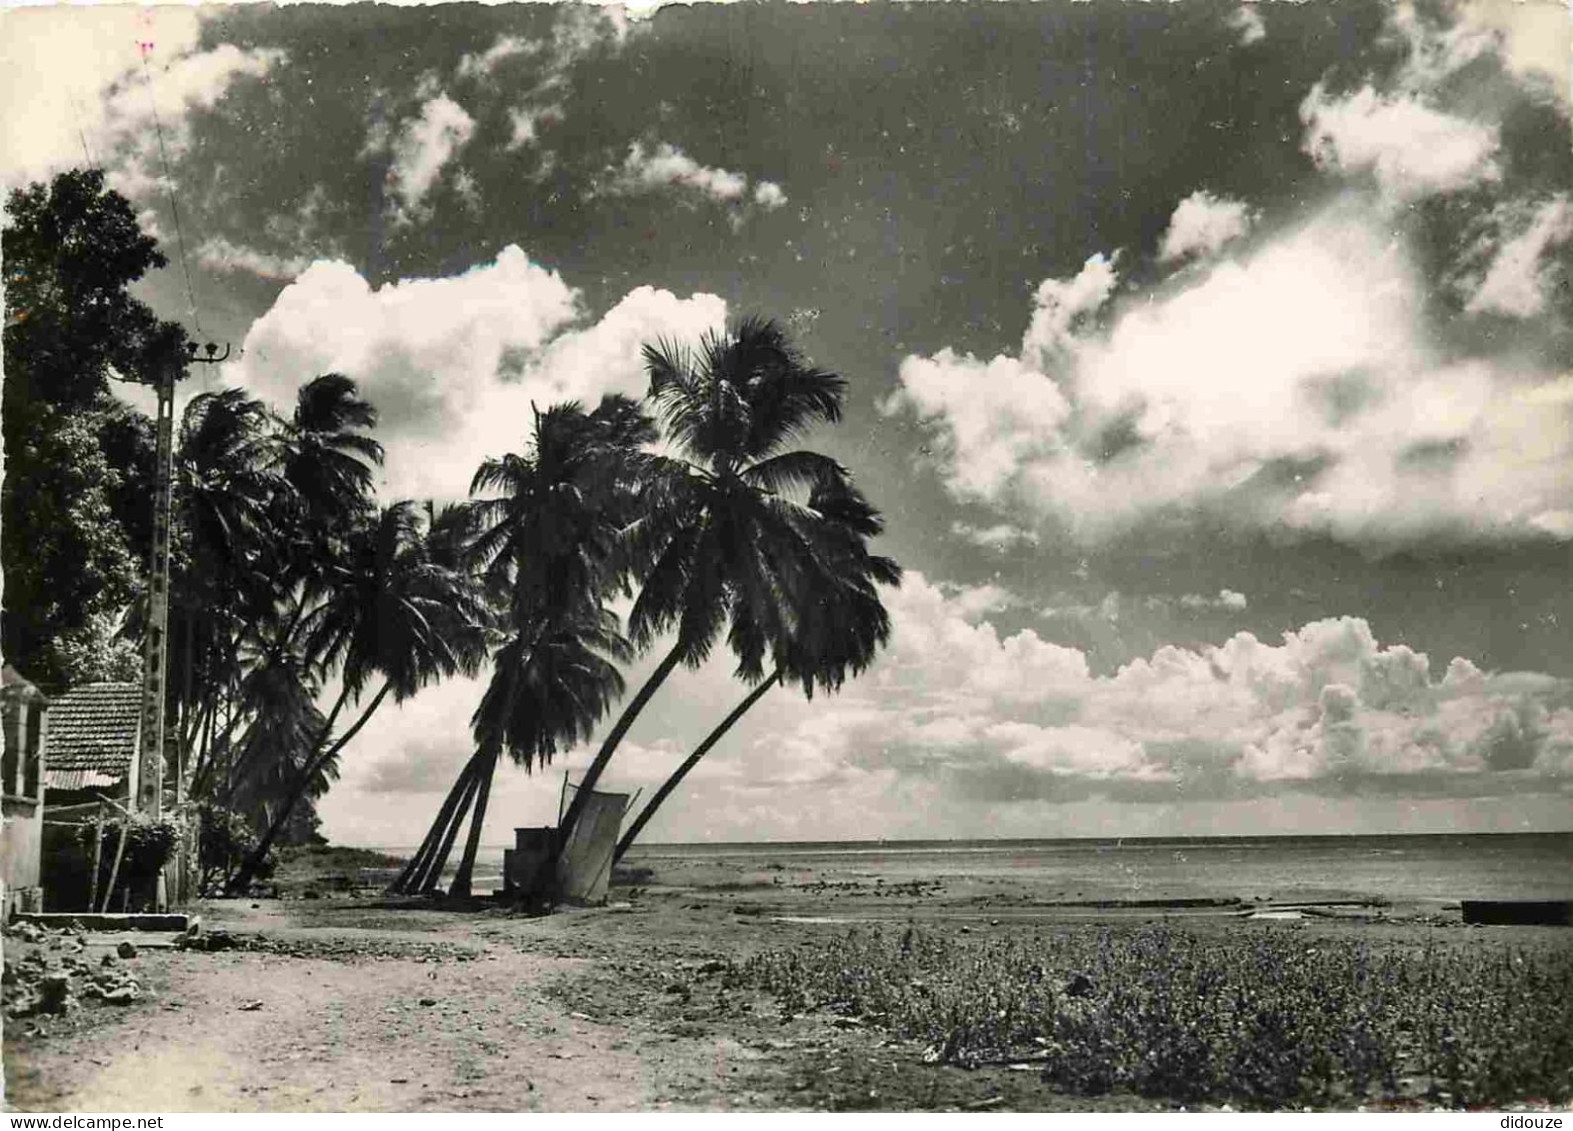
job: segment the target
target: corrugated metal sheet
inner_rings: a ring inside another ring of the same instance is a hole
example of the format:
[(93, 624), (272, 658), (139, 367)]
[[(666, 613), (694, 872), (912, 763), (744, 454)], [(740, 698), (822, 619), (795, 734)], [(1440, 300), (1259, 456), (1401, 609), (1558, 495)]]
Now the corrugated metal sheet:
[(115, 786), (125, 778), (127, 772), (123, 770), (116, 773), (109, 773), (87, 770), (73, 770), (59, 771), (49, 768), (45, 774), (47, 787), (56, 790), (74, 790), (108, 788)]
[(141, 687), (132, 683), (93, 683), (74, 688), (55, 698), (50, 704), (45, 755), (45, 785), (58, 790), (111, 786), (125, 777), (137, 755), (141, 708)]

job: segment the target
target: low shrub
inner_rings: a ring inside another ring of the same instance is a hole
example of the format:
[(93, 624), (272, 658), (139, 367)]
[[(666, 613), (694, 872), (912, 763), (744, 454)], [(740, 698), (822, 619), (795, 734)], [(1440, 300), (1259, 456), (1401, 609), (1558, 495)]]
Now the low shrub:
[(1315, 938), (1295, 932), (1194, 932), (1163, 926), (1058, 929), (1033, 936), (975, 940), (919, 930), (855, 930), (833, 943), (764, 952), (733, 969), (735, 980), (773, 993), (789, 1013), (819, 1008), (852, 1015), (928, 1045), (927, 1059), (964, 1065), (1021, 1061), (1041, 1064), (1044, 1079), (1063, 1091), (1085, 1095), (1122, 1091), (1183, 1102), (1230, 1102), (1256, 1108), (1299, 1106), (1345, 1108), (1372, 1101), (1426, 1100), (1465, 1107), (1524, 1100), (1564, 1104), (1573, 1098), (1573, 951), (1491, 942), (1489, 946)]

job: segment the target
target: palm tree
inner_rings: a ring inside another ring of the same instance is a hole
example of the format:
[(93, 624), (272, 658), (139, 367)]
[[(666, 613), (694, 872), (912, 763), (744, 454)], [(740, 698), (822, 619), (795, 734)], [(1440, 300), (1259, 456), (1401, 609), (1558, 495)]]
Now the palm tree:
[[(177, 454), (176, 507), (171, 613), (172, 670), (183, 675), (170, 681), (182, 722), (182, 738), (193, 744), (203, 735), (192, 781), (194, 792), (205, 786), (215, 769), (217, 757), (233, 748), (230, 739), (246, 717), (237, 702), (247, 644), (276, 608), (283, 561), (274, 518), (281, 498), (291, 490), (280, 472), (279, 421), (261, 402), (239, 390), (225, 390), (194, 397), (183, 415)], [(140, 614), (132, 627), (140, 629)]]
[(351, 520), (366, 511), (372, 502), (374, 469), (383, 463), (383, 446), (366, 434), (377, 425), (376, 408), (358, 397), (355, 381), (336, 372), (315, 377), (298, 391), (294, 412), (285, 425), (283, 471), (304, 506), (307, 515), (324, 524)]
[(815, 488), (847, 488), (848, 472), (830, 457), (789, 446), (815, 425), (836, 423), (841, 416), (846, 380), (809, 363), (775, 322), (749, 317), (704, 338), (696, 354), (664, 342), (644, 347), (652, 401), (682, 459), (660, 461), (641, 497), (644, 511), (625, 530), (626, 559), (643, 573), (643, 583), (629, 618), (629, 635), (640, 648), (674, 628), (677, 639), (605, 737), (562, 822), (558, 843), (565, 843), (618, 744), (655, 692), (680, 663), (695, 668), (705, 660), (724, 627), (742, 679), (756, 683), (764, 678), (764, 664), (796, 633), (797, 596), (828, 571), (816, 542), (824, 519), (792, 496)]
[[(484, 654), (482, 611), (472, 579), (430, 561), (418, 510), (403, 501), (384, 508), (375, 518), (360, 525), (348, 538), (345, 558), (333, 565), (320, 585), (325, 591), (303, 620), (305, 651), (323, 671), (339, 669), (341, 689), (317, 734), (309, 755), (265, 834), (230, 883), (231, 891), (243, 891), (314, 779), (361, 729), (389, 695), (399, 704), (433, 681), (460, 672), (475, 673)], [(349, 701), (358, 701), (376, 676), (382, 683), (355, 722), (335, 740), (332, 729)]]
[[(382, 457), (382, 447), (364, 433), (376, 424), (375, 408), (357, 397), (355, 382), (340, 374), (325, 374), (301, 387), (291, 417), (282, 420), (238, 389), (198, 396), (189, 407), (182, 427), (180, 551), (172, 632), (176, 664), (184, 676), (170, 682), (183, 711), (183, 738), (190, 745), (201, 735), (202, 753), (192, 781), (194, 793), (208, 785), (218, 755), (257, 790), (276, 777), (251, 766), (253, 756), (276, 762), (286, 756), (277, 744), (233, 740), (238, 726), (279, 733), (290, 725), (289, 696), (248, 694), (249, 669), (259, 667), (280, 679), (303, 677), (312, 664), (298, 631), (324, 589), (324, 572), (343, 556), (345, 535), (373, 512), (373, 474)], [(226, 724), (215, 735), (214, 718), (221, 706), (227, 708)], [(207, 689), (203, 706), (191, 703), (199, 687)], [(278, 719), (262, 719), (261, 712), (283, 711)], [(302, 683), (293, 698), (308, 693)]]
[(699, 745), (654, 794), (616, 846), (614, 864), (623, 857), (661, 805), (716, 743), (777, 683), (799, 682), (810, 700), (816, 687), (834, 693), (848, 677), (862, 673), (889, 639), (891, 624), (876, 585), (899, 586), (903, 571), (892, 559), (868, 553), (866, 541), (882, 532), (884, 522), (878, 511), (850, 484), (832, 480), (813, 489), (807, 506), (821, 518), (811, 527), (829, 572), (815, 576), (808, 590), (795, 596), (796, 625), (791, 636), (778, 642), (777, 664)]
[(495, 492), (470, 504), (463, 521), (470, 524), (468, 544), (461, 556), (477, 565), (494, 612), (500, 642), (493, 655), (493, 677), (471, 721), (478, 749), (459, 776), (420, 850), (393, 890), (429, 890), (436, 885), (459, 826), (469, 814), (469, 835), (449, 894), (467, 897), (496, 763), (503, 752), (528, 769), (550, 763), (560, 749), (586, 739), (624, 687), (616, 665), (632, 655), (605, 603), (621, 585), (615, 562), (618, 533), (631, 516), (633, 493), (647, 461), (640, 448), (657, 438), (653, 423), (629, 399), (611, 396), (588, 414), (576, 402), (556, 405), (536, 414), (527, 452), (484, 462), (472, 482), (472, 493)]

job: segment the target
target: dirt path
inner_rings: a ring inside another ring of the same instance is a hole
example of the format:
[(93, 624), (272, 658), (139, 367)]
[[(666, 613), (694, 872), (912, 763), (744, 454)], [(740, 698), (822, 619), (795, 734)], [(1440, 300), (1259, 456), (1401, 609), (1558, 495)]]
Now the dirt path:
[[(586, 971), (587, 960), (529, 952), (561, 933), (560, 925), (536, 932), (499, 924), (489, 931), (504, 941), (479, 941), (473, 923), (417, 922), (415, 929), (305, 927), (273, 904), (231, 917), (225, 927), (261, 932), (286, 944), (304, 940), (337, 956), (323, 959), (243, 950), (208, 953), (145, 948), (133, 963), (147, 990), (131, 1007), (87, 1006), (72, 1019), (46, 1023), (46, 1036), (28, 1036), (25, 1021), (8, 1024), (6, 1056), (7, 1104), (14, 1110), (94, 1112), (171, 1111), (610, 1111), (769, 1106), (770, 1098), (738, 1084), (738, 1072), (759, 1056), (722, 1036), (678, 1037), (627, 1016), (598, 1020), (564, 1001), (562, 987)], [(395, 942), (447, 951), (435, 958), (356, 956), (355, 950)]]

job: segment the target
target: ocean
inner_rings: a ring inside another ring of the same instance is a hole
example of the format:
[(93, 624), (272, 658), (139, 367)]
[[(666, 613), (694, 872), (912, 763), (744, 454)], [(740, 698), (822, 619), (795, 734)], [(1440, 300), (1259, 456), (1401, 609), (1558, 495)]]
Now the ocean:
[[(1398, 902), (1447, 902), (1462, 899), (1573, 899), (1573, 833), (1511, 834), (1003, 840), (640, 845), (631, 851), (625, 863), (688, 872), (706, 864), (733, 873), (765, 872), (900, 883), (926, 879), (1000, 879), (1027, 885), (1049, 897), (1097, 899), (1235, 898), (1280, 900), (1375, 897)], [(501, 887), (501, 845), (481, 847), (473, 886), (479, 892)], [(408, 857), (414, 847), (389, 847), (380, 850)]]

